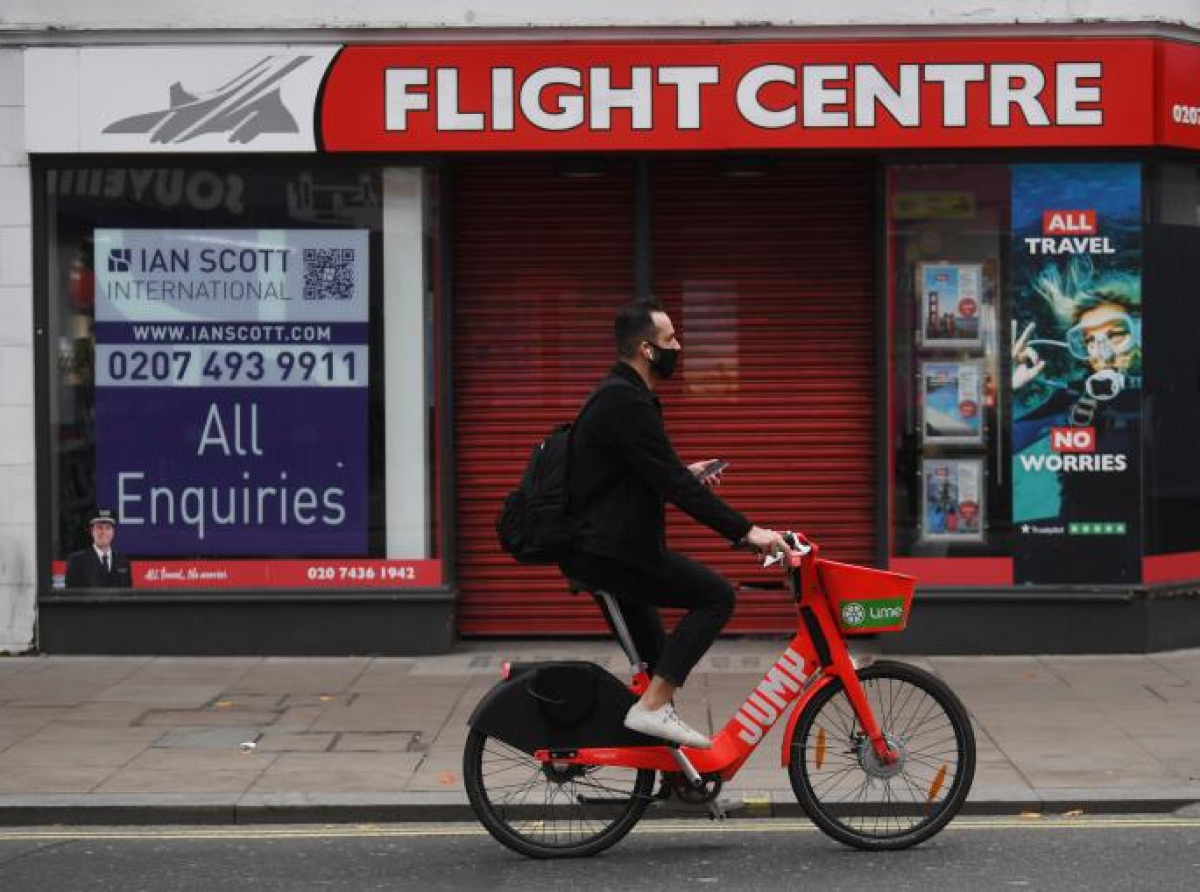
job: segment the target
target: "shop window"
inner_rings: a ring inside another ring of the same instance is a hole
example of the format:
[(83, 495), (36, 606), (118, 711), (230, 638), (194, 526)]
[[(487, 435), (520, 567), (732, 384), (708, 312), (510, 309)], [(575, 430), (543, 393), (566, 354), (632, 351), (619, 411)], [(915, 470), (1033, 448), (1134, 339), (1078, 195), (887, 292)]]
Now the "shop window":
[(1200, 252), (1200, 165), (1163, 164), (1152, 170), (1151, 181), (1156, 187), (1155, 211), (1146, 232), (1146, 287), (1148, 308), (1146, 314), (1146, 387), (1145, 426), (1147, 531), (1146, 546), (1149, 555), (1200, 551), (1200, 464), (1196, 457), (1200, 448), (1200, 353), (1196, 347), (1196, 332), (1200, 331), (1200, 298), (1197, 294), (1195, 268)]
[(894, 503), (893, 554), (910, 557), (989, 555), (1006, 552), (1009, 511), (1000, 421), (1001, 363), (1001, 293), (1009, 204), (1008, 169), (1001, 165), (915, 165), (890, 169), (888, 188), (891, 307), (893, 321)]
[(391, 589), (440, 585), (437, 469), (432, 446), (438, 406), (433, 378), (435, 303), (429, 275), (428, 177), (421, 169), (292, 164), (266, 159), (258, 163), (47, 165), (41, 172), (45, 261), (43, 310), (50, 345), (46, 403), (48, 571), (52, 586), (76, 589)]
[(957, 581), (969, 584), (1127, 584), (1141, 579), (1142, 251), (1142, 168), (1136, 163), (1032, 163), (1028, 164), (906, 165), (889, 170), (888, 221), (893, 329), (893, 555), (903, 558), (1003, 557), (1004, 562), (977, 563)]
[(1200, 227), (1200, 166), (1174, 163), (1163, 163), (1152, 167), (1152, 180), (1155, 193), (1155, 222), (1172, 226)]

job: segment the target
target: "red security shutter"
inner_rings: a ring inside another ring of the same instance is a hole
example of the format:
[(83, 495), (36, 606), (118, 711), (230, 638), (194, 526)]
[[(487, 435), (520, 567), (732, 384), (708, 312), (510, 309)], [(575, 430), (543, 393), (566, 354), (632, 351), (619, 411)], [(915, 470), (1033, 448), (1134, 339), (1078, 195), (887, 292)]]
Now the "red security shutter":
[(587, 177), (582, 167), (558, 168), (553, 160), (503, 160), (463, 163), (455, 169), (453, 190), (454, 396), (458, 577), (458, 623), (460, 634), (572, 632), (605, 628), (593, 598), (570, 596), (557, 569), (519, 566), (499, 550), (492, 522), (504, 496), (518, 482), (532, 447), (557, 425), (570, 419), (613, 361), (611, 327), (614, 310), (633, 295), (634, 204), (632, 167), (617, 162)]
[[(655, 292), (671, 314), (685, 348), (680, 372), (661, 388), (669, 433), (685, 461), (721, 456), (732, 461), (720, 494), (758, 523), (803, 529), (821, 542), (831, 558), (871, 562), (874, 530), (873, 166), (869, 161), (784, 160), (752, 179), (722, 174), (713, 160), (655, 161), (652, 198)], [(614, 309), (633, 293), (633, 184), (630, 168), (617, 162), (597, 178), (562, 177), (551, 160), (468, 162), (457, 169), (454, 188), (454, 354), (459, 622), (461, 634), (541, 634), (604, 630), (592, 599), (568, 596), (556, 569), (519, 567), (497, 549), (492, 523), (499, 503), (520, 476), (530, 448), (556, 424), (569, 419), (612, 361), (611, 322)], [(735, 579), (771, 579), (712, 532), (672, 510), (670, 543)], [(794, 625), (794, 608), (778, 593), (742, 594), (730, 630), (786, 630)]]
[[(719, 456), (732, 462), (718, 492), (758, 525), (801, 530), (820, 543), (825, 556), (850, 562), (873, 563), (875, 524), (875, 325), (873, 222), (875, 170), (871, 160), (780, 159), (771, 166), (738, 168), (735, 161), (683, 160), (655, 165), (653, 203), (654, 287), (679, 332), (684, 351), (680, 371), (661, 388), (668, 431), (684, 462)], [(777, 579), (777, 574), (759, 572), (746, 554), (734, 552), (710, 531), (671, 508), (669, 542), (734, 580)], [(795, 607), (779, 592), (741, 592), (730, 631), (762, 631), (794, 629)]]

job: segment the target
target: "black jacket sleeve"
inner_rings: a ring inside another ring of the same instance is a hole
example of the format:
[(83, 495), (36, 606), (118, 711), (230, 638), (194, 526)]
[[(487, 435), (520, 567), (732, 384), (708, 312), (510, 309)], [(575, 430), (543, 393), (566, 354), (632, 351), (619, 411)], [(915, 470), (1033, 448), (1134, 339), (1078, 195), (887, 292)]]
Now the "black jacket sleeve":
[(90, 586), (89, 575), (86, 565), (87, 553), (80, 551), (69, 555), (67, 563), (65, 585), (69, 588), (80, 588)]
[(672, 503), (696, 520), (732, 541), (739, 541), (751, 528), (751, 522), (719, 498), (707, 487), (696, 479), (680, 459), (669, 441), (660, 414), (653, 404), (644, 400), (632, 400), (623, 406), (624, 413), (620, 423), (614, 426), (613, 433), (618, 449), (637, 475), (665, 501)]

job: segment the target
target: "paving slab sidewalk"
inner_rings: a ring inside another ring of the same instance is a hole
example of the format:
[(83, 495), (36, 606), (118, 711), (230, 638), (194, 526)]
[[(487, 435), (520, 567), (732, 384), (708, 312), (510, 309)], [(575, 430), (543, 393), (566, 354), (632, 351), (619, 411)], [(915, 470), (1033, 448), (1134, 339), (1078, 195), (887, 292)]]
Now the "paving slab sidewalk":
[[(260, 821), (339, 821), (470, 820), (461, 777), (461, 753), (471, 709), (496, 680), (503, 660), (588, 659), (623, 676), (623, 657), (610, 642), (462, 642), (451, 655), (414, 658), (284, 658), (0, 657), (0, 824), (85, 823), (246, 823)], [(1200, 801), (1200, 650), (1133, 656), (903, 657), (945, 678), (972, 711), (980, 761), (967, 809), (976, 813), (1172, 811)], [(686, 720), (711, 731), (721, 727), (782, 651), (784, 640), (732, 639), (720, 641), (699, 665), (677, 703)], [(799, 809), (780, 762), (781, 721), (721, 797), (732, 815), (798, 815)]]

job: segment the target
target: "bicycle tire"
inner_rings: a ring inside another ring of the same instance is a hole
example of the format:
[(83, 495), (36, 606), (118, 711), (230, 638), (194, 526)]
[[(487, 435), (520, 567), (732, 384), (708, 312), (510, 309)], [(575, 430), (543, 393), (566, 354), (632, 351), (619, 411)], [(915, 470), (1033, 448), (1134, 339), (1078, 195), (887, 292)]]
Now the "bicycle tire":
[(942, 830), (962, 807), (973, 781), (976, 759), (975, 737), (968, 713), (956, 695), (936, 676), (902, 662), (880, 661), (857, 672), (884, 736), (903, 752), (899, 766), (880, 766), (872, 754), (840, 680), (826, 686), (805, 707), (790, 745), (789, 778), (801, 806), (822, 832), (847, 845), (864, 850), (897, 850), (920, 844)]
[[(590, 765), (560, 772), (472, 727), (464, 749), (463, 770), (465, 788), (475, 816), (498, 842), (525, 856), (540, 859), (591, 856), (615, 844), (631, 830), (650, 804), (655, 774), (653, 770)], [(604, 794), (593, 799), (611, 798), (611, 802), (582, 802), (581, 791)]]

